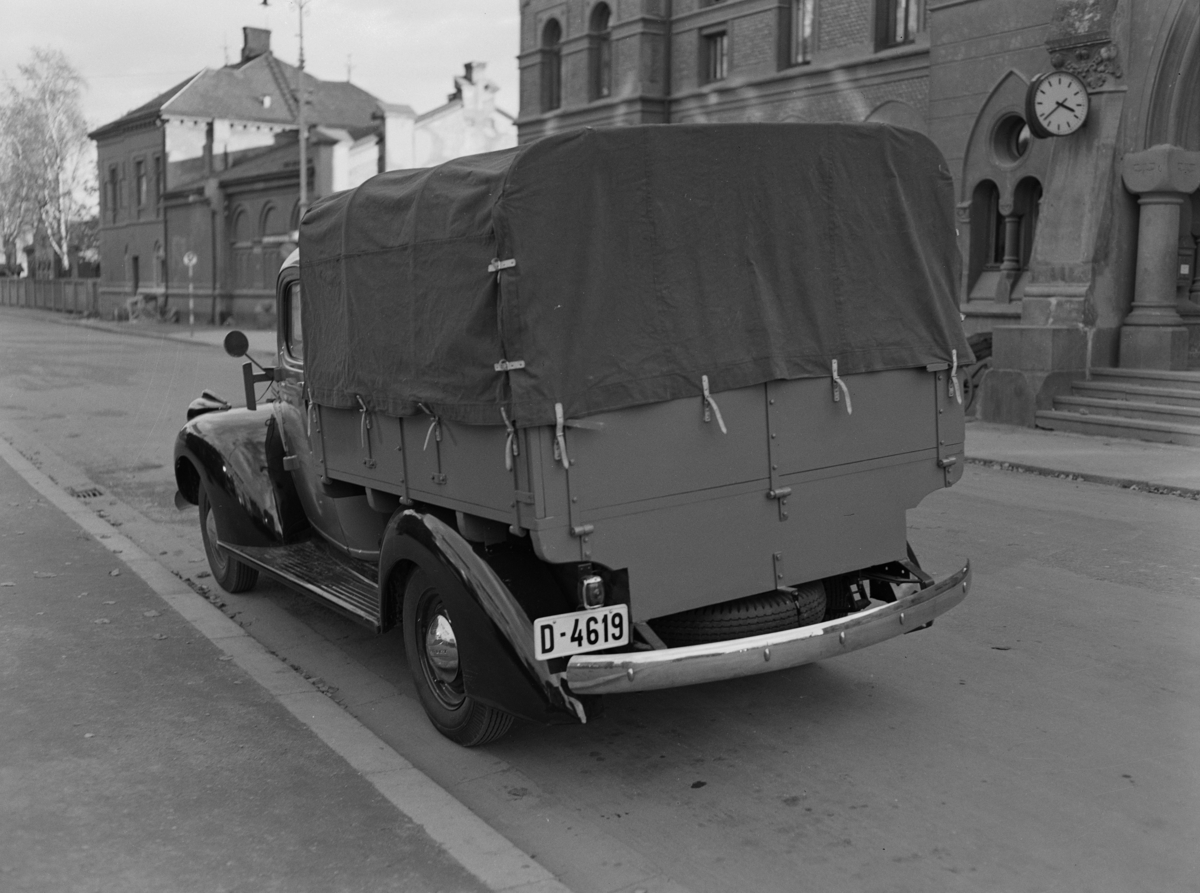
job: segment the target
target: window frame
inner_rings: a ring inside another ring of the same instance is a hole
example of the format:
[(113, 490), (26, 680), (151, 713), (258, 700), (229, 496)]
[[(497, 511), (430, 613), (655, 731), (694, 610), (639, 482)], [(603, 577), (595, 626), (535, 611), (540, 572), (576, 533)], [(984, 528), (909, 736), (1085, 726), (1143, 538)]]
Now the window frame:
[(590, 99), (593, 101), (610, 98), (612, 94), (612, 16), (611, 6), (604, 1), (594, 7), (589, 18), (590, 68)]
[(924, 30), (924, 0), (875, 0), (877, 49), (887, 49), (909, 45), (915, 42), (916, 36)]
[(727, 79), (729, 75), (730, 46), (729, 41), (729, 30), (726, 22), (700, 30), (700, 79), (702, 84), (718, 83)]
[[(556, 17), (548, 17), (542, 27), (540, 48), (541, 54), (541, 112), (547, 113), (562, 109), (562, 62), (561, 49), (563, 34), (562, 25)], [(549, 35), (552, 24), (557, 31), (552, 43)]]
[[(817, 41), (817, 21), (816, 8), (818, 0), (792, 0), (791, 10), (790, 65), (804, 65), (811, 64)], [(807, 22), (807, 33), (802, 29)]]

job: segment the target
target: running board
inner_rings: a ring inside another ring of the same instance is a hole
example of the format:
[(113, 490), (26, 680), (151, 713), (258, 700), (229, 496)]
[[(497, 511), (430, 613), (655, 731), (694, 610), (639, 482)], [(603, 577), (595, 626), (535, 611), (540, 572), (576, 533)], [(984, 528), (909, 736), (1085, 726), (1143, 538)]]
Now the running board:
[(290, 545), (259, 547), (220, 543), (221, 547), (240, 560), (284, 584), (322, 601), (360, 621), (365, 622), (377, 631), (382, 628), (382, 613), (376, 566), (346, 557), (316, 540), (311, 539)]

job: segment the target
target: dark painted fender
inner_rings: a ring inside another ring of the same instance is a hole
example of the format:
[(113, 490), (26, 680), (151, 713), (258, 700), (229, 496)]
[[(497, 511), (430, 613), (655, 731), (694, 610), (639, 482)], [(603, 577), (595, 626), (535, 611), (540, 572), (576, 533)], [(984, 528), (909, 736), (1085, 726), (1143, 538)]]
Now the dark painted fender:
[(544, 723), (585, 722), (587, 718), (583, 702), (568, 691), (560, 674), (551, 672), (545, 662), (533, 658), (533, 624), (500, 577), (455, 529), (433, 516), (406, 509), (393, 515), (384, 534), (380, 562), (380, 582), (387, 586), (398, 566), (411, 562), (433, 578), (451, 614), (460, 649), (465, 690), (474, 699), (528, 720)]
[(257, 410), (233, 409), (205, 412), (189, 421), (177, 435), (174, 452), (174, 468), (180, 495), (189, 503), (198, 504), (200, 485), (205, 487), (214, 510), (220, 539), (231, 544), (254, 546), (276, 545), (290, 541), (308, 525), (292, 482), (282, 465), (283, 449), (271, 408), (268, 404)]

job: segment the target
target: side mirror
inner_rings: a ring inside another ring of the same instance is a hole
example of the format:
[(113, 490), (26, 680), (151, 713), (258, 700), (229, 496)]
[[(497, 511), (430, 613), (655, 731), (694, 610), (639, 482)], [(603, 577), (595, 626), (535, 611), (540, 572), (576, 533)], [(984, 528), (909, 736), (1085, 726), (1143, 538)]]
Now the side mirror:
[(232, 330), (225, 337), (223, 343), (225, 352), (232, 357), (237, 358), (243, 357), (248, 353), (249, 347), (249, 342), (247, 336), (242, 332), (238, 330)]

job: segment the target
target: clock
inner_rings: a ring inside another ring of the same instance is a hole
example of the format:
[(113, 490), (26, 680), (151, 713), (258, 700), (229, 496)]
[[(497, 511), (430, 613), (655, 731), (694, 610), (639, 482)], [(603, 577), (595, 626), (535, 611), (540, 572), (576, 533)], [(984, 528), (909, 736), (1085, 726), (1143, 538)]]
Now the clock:
[(1032, 133), (1041, 138), (1070, 135), (1082, 127), (1089, 113), (1090, 101), (1086, 86), (1080, 78), (1067, 71), (1057, 70), (1037, 76), (1029, 85), (1026, 100), (1026, 118)]

